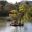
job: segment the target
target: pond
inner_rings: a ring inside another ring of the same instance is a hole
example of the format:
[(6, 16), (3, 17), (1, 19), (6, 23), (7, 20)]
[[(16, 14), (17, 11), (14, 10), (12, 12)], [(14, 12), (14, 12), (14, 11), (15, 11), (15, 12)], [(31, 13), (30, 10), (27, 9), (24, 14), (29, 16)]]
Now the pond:
[(0, 23), (0, 32), (32, 32), (32, 23), (25, 23), (23, 27), (22, 26), (20, 27), (21, 26), (14, 27), (16, 26), (10, 26), (11, 22), (7, 22), (6, 20), (1, 20)]

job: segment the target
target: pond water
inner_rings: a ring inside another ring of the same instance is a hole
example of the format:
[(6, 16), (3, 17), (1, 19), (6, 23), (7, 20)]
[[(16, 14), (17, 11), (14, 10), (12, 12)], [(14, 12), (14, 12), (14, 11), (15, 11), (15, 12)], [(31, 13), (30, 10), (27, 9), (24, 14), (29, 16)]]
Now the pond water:
[(26, 23), (24, 26), (24, 32), (32, 32), (32, 23)]
[(32, 23), (25, 23), (23, 27), (17, 26), (18, 27), (12, 26), (10, 26), (11, 22), (9, 22), (1, 20), (0, 23), (0, 32), (32, 32)]

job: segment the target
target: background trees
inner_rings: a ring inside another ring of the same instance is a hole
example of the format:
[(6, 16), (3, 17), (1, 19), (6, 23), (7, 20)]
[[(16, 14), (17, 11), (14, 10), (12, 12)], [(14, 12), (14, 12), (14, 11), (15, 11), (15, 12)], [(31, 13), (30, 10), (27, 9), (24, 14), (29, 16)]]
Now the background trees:
[[(23, 22), (23, 21), (25, 22), (25, 21), (32, 21), (31, 19), (32, 19), (32, 5), (30, 4), (30, 2), (24, 2), (24, 3), (23, 2), (17, 3), (17, 2), (15, 4), (12, 4), (5, 1), (5, 2), (3, 2), (3, 3), (1, 1), (0, 6), (1, 6), (0, 8), (0, 10), (2, 10), (0, 14), (3, 14), (3, 17), (4, 15), (9, 15), (9, 17), (12, 16), (13, 20), (16, 19), (17, 21), (19, 21), (19, 22), (22, 21)], [(3, 5), (3, 6), (1, 6), (1, 5)], [(3, 10), (2, 9), (3, 8)], [(1, 3), (2, 3), (2, 4)], [(4, 4), (3, 3), (4, 3)], [(2, 7), (2, 8), (1, 8)], [(20, 20), (21, 19), (21, 20)]]

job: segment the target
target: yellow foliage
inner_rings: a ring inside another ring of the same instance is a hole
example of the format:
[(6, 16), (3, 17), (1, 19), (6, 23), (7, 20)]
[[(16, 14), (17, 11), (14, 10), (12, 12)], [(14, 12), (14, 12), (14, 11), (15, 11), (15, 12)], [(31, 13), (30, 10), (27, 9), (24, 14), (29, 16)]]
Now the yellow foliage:
[(16, 17), (18, 15), (16, 14), (9, 14), (9, 16)]
[(19, 5), (19, 12), (24, 12), (25, 10), (25, 5)]

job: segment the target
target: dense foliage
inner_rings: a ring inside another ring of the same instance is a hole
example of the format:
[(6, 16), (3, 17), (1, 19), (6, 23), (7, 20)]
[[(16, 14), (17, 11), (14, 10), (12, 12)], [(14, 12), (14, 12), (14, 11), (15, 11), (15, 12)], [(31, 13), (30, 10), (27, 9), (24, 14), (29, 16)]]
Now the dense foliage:
[[(5, 6), (3, 6), (3, 7), (1, 5), (3, 4), (0, 4), (1, 7), (0, 8), (2, 7), (3, 8), (3, 12), (2, 13), (3, 15), (5, 15), (9, 13), (9, 17), (12, 16), (13, 20), (16, 20), (20, 22), (21, 21), (21, 22), (26, 22), (27, 21), (29, 22), (29, 21), (32, 21), (32, 5), (30, 5), (28, 2), (24, 2), (24, 3), (22, 3), (20, 2), (20, 3), (15, 3), (15, 4), (7, 3), (5, 2), (3, 5), (5, 4)], [(0, 10), (1, 10), (1, 9)], [(0, 14), (1, 14), (1, 13)]]

